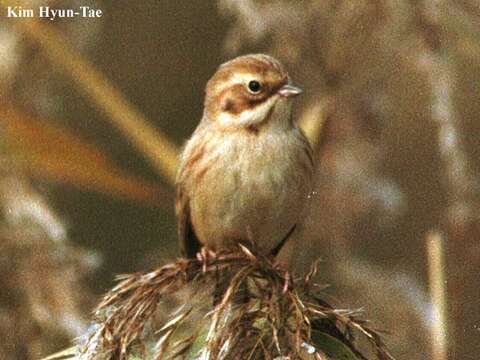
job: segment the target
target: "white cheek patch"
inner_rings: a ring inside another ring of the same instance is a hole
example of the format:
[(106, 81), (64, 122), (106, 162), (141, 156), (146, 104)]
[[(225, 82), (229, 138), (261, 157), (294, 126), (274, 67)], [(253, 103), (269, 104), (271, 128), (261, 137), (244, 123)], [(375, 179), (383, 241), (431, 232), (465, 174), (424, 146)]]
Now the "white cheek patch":
[(224, 111), (220, 113), (217, 119), (217, 122), (221, 125), (225, 127), (231, 126), (231, 125), (235, 124), (235, 120), (237, 116), (234, 116), (233, 114)]
[(237, 121), (243, 125), (253, 125), (261, 122), (265, 119), (272, 108), (274, 106), (277, 99), (275, 96), (272, 96), (262, 103), (258, 104), (252, 109), (245, 110), (240, 113)]
[(262, 122), (267, 116), (277, 100), (277, 96), (271, 96), (270, 98), (262, 103), (257, 105), (252, 109), (248, 109), (243, 111), (239, 114), (232, 114), (228, 112), (223, 112), (219, 115), (218, 120), (219, 123), (224, 126), (249, 126), (258, 124)]

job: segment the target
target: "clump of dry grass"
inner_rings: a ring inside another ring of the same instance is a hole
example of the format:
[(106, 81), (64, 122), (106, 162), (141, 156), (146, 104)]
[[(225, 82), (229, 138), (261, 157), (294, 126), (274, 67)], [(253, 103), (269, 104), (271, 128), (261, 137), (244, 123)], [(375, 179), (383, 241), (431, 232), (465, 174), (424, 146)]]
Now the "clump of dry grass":
[[(324, 287), (314, 283), (312, 279), (317, 270), (316, 266), (303, 278), (294, 279), (285, 271), (268, 258), (255, 255), (242, 245), (239, 252), (231, 253), (221, 253), (196, 259), (182, 259), (151, 272), (122, 276), (120, 283), (105, 296), (95, 313), (95, 324), (78, 349), (77, 358), (82, 359), (306, 359), (367, 359), (356, 347), (356, 337), (362, 337), (369, 341), (377, 359), (393, 359), (386, 349), (379, 334), (368, 326), (366, 321), (359, 319), (357, 311), (335, 309), (322, 300), (318, 294)], [(166, 310), (172, 303), (175, 296), (183, 298), (183, 303), (173, 311)]]

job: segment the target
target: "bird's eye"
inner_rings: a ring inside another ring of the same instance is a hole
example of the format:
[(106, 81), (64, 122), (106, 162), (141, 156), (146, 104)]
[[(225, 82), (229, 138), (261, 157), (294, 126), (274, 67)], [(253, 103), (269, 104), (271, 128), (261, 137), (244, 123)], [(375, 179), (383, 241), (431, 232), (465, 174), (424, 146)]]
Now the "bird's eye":
[(262, 86), (259, 82), (255, 80), (251, 80), (248, 84), (248, 88), (251, 93), (258, 93), (262, 90)]

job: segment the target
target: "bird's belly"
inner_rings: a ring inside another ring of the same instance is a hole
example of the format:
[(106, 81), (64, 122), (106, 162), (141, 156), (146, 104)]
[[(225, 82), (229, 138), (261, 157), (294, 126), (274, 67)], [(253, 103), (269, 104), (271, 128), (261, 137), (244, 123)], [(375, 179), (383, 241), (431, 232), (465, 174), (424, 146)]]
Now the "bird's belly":
[(191, 211), (192, 221), (198, 237), (203, 244), (215, 249), (222, 247), (231, 246), (238, 242), (249, 243), (253, 242), (260, 251), (265, 252), (272, 250), (298, 221), (305, 203), (309, 185), (306, 174), (299, 174), (295, 159), (290, 152), (283, 148), (276, 152), (271, 152), (268, 157), (258, 153), (240, 154), (234, 152), (221, 154), (224, 166), (219, 165), (210, 167), (205, 173), (191, 198)]

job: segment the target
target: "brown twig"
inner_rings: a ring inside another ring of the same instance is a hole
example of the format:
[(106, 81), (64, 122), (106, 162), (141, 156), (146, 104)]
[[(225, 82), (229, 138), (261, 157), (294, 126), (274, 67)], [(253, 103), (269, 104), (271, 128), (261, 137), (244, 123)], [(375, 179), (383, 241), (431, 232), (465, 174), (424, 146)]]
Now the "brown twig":
[(441, 233), (434, 231), (428, 234), (426, 239), (428, 263), (429, 267), (429, 279), (431, 300), (433, 307), (433, 320), (431, 328), (432, 351), (433, 349), (432, 359), (439, 360), (447, 360), (447, 349), (448, 349), (446, 300), (445, 277), (445, 269), (443, 243), (443, 238)]
[[(447, 241), (446, 245), (449, 253), (448, 261), (454, 270), (449, 274), (450, 316), (452, 320), (450, 328), (451, 338), (449, 352), (460, 358), (468, 357), (469, 339), (476, 341), (464, 328), (478, 320), (477, 312), (467, 311), (466, 306), (475, 292), (465, 287), (465, 283), (478, 283), (478, 272), (472, 271), (470, 266), (466, 266), (478, 253), (473, 245), (477, 243), (477, 236), (472, 234), (472, 228), (478, 221), (478, 205), (477, 201), (478, 183), (469, 162), (461, 132), (461, 126), (456, 111), (454, 99), (454, 85), (457, 75), (448, 55), (448, 49), (445, 45), (448, 41), (443, 15), (446, 8), (446, 1), (436, 1), (426, 0), (422, 2), (412, 2), (415, 11), (417, 24), (425, 46), (418, 56), (418, 62), (427, 77), (431, 91), (431, 119), (438, 124), (438, 146), (443, 166), (443, 172), (447, 197), (447, 205), (443, 222), (443, 228)], [(472, 248), (472, 252), (465, 252), (465, 248)]]
[(111, 82), (88, 61), (84, 58), (70, 45), (68, 40), (51, 26), (39, 21), (31, 19), (18, 19), (15, 23), (19, 30), (23, 32), (31, 39), (37, 42), (52, 64), (59, 66), (78, 86), (90, 99), (97, 107), (108, 115), (108, 119), (146, 156), (151, 163), (167, 180), (170, 184), (174, 184), (175, 178), (178, 147), (157, 129), (153, 127), (150, 123), (123, 95)]

